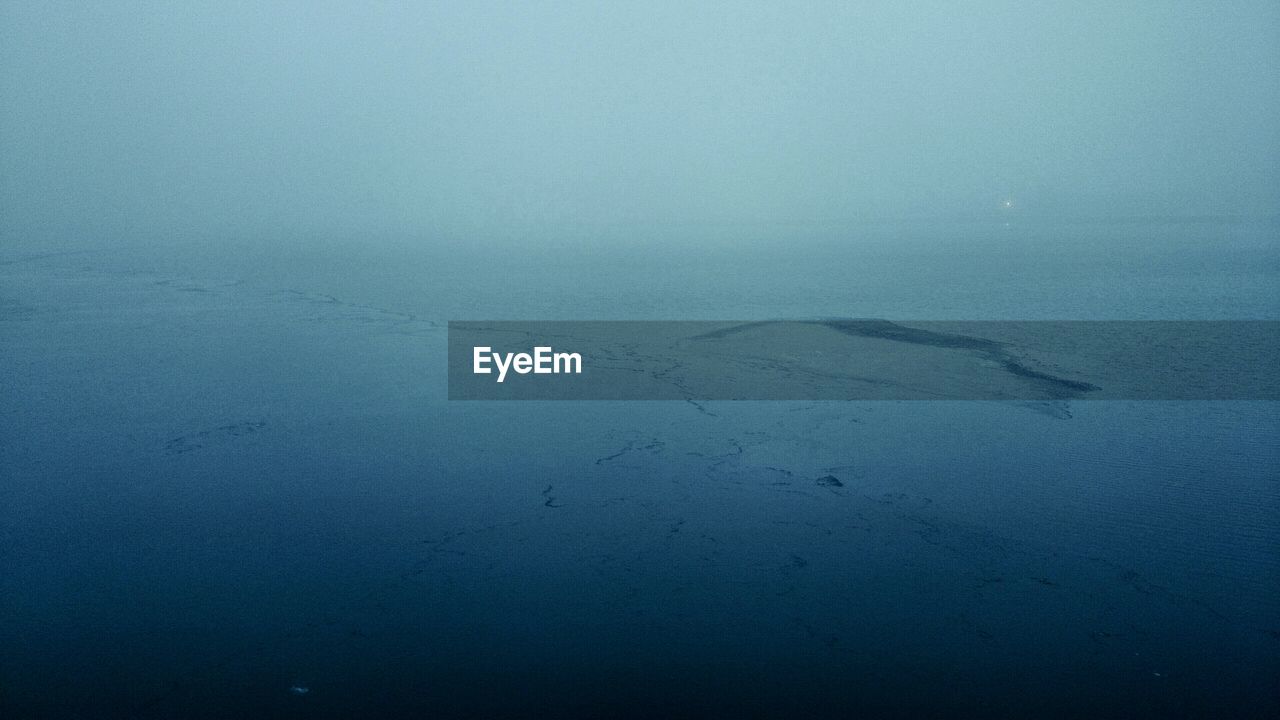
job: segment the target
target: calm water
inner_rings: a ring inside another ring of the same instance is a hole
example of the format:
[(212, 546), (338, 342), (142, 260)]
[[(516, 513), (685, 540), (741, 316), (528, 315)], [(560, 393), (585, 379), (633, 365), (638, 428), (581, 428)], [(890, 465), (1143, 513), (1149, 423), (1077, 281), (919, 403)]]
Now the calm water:
[(1280, 245), (1273, 223), (1134, 223), (886, 225), (863, 228), (619, 230), (551, 245), (509, 239), (425, 250), (412, 242), (196, 243), (43, 243), (0, 253), (0, 439), (0, 714), (15, 717), (348, 717), (358, 710), (386, 715), (609, 714), (836, 711), (1011, 715), (1272, 715), (1280, 710), (1280, 410), (1275, 403), (477, 403), (445, 403), (443, 322), (452, 319), (740, 319), (835, 316), (905, 319), (1280, 319)]

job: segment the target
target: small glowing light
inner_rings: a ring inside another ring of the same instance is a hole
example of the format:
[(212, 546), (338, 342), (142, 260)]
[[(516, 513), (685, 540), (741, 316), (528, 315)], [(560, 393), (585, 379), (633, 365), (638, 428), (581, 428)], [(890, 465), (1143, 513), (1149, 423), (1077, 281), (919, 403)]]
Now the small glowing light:
[(1009, 209), (1013, 207), (1013, 201), (1007, 199), (1003, 201), (1002, 206), (1007, 209)]

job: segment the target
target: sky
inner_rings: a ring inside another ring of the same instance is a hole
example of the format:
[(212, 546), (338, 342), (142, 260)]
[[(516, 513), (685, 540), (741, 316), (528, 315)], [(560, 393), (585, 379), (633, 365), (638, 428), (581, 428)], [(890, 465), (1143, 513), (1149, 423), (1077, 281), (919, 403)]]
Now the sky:
[(1015, 211), (1030, 217), (1110, 217), (1274, 214), (1280, 194), (1280, 3), (1204, 2), (525, 3), (69, 3), (0, 1), (0, 239), (74, 236), (423, 238), (538, 237), (624, 227), (834, 224), (909, 218), (984, 218)]

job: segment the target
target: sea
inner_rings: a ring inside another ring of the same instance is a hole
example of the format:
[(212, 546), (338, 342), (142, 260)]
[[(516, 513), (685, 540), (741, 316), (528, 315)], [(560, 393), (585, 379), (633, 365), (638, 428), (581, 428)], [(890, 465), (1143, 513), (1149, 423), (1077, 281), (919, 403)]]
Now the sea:
[(219, 236), (38, 238), (0, 247), (0, 718), (695, 717), (1280, 717), (1280, 403), (1264, 401), (469, 402), (446, 399), (446, 322), (453, 320), (750, 320), (848, 317), (899, 320), (1280, 320), (1280, 220), (1214, 217), (881, 222), (830, 226), (636, 226), (489, 236), (395, 237)]

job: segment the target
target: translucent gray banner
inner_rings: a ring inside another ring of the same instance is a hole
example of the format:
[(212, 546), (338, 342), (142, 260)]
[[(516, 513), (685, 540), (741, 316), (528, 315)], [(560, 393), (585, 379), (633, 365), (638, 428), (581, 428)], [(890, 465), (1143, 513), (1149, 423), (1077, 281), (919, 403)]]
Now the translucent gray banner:
[(1275, 364), (1280, 354), (1280, 321), (905, 321), (825, 319), (797, 321), (453, 321), (448, 326), (448, 395), (451, 400), (1253, 400), (1280, 400)]

